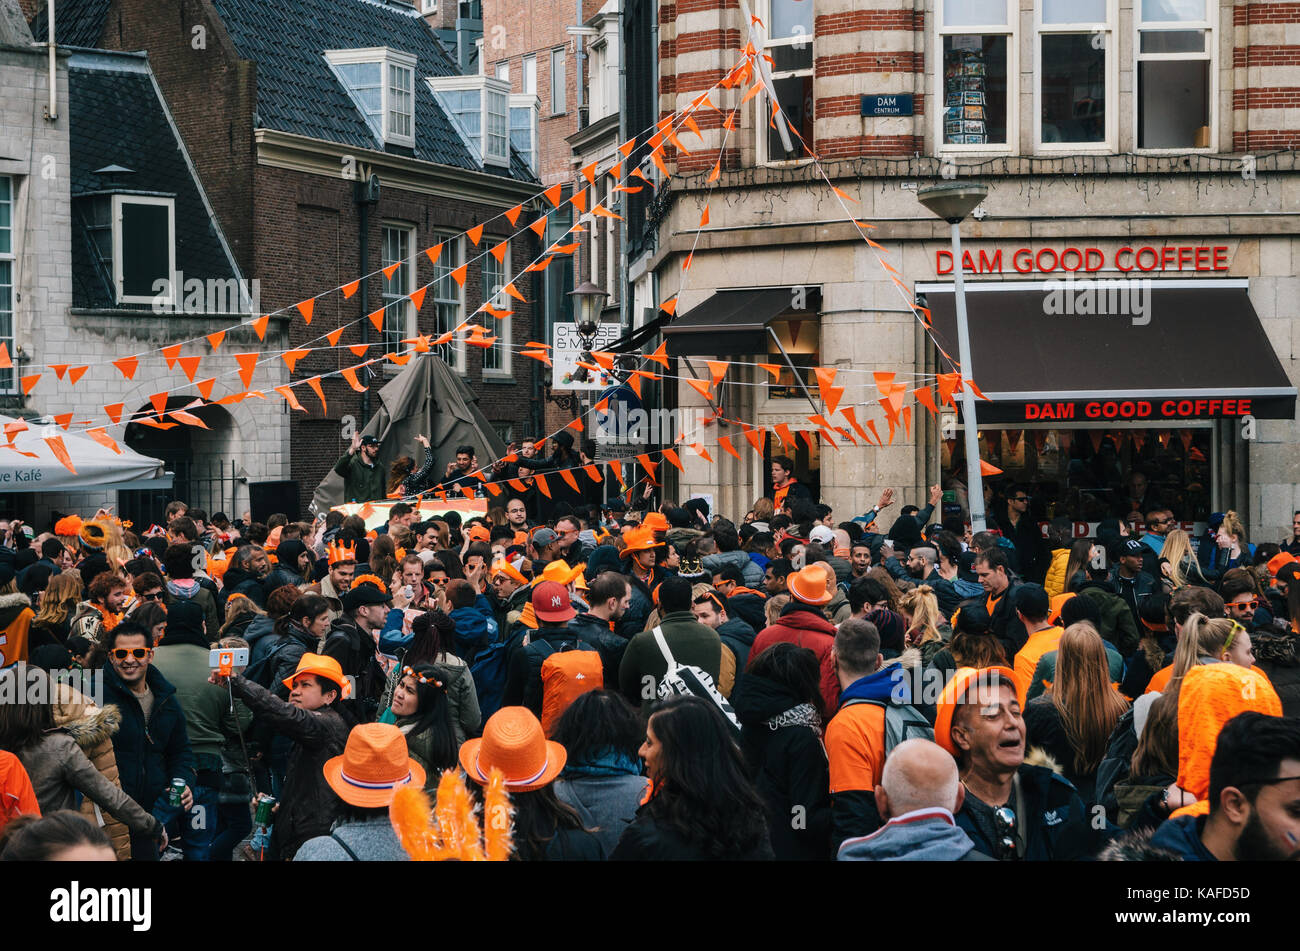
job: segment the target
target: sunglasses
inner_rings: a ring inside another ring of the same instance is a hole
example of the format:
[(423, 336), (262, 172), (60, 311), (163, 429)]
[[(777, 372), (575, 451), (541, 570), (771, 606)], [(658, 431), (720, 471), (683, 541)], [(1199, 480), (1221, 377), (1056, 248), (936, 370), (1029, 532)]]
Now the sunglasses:
[(156, 592), (154, 593), (148, 593), (141, 596), (143, 600), (150, 601), (162, 601), (162, 592)]
[(123, 661), (130, 657), (140, 660), (145, 659), (153, 654), (152, 648), (137, 647), (128, 649), (124, 648), (115, 648), (108, 651), (111, 658), (118, 661)]
[(1009, 806), (1002, 806), (993, 811), (994, 822), (999, 836), (998, 847), (1003, 860), (1017, 857), (1017, 848), (1015, 838), (1017, 821), (1015, 812)]
[(1260, 603), (1258, 599), (1251, 599), (1253, 600), (1240, 602), (1236, 601), (1228, 603), (1229, 608), (1247, 609), (1254, 611), (1258, 609)]

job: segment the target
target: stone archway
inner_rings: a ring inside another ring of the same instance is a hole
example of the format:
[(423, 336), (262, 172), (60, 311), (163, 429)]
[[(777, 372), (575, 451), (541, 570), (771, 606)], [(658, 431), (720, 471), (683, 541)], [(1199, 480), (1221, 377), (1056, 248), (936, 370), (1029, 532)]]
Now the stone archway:
[(202, 422), (207, 428), (179, 422), (169, 416), (163, 418), (160, 425), (148, 425), (156, 413), (152, 403), (146, 403), (134, 411), (125, 430), (124, 441), (133, 450), (162, 460), (167, 471), (173, 473), (173, 489), (119, 493), (120, 512), (138, 524), (146, 525), (161, 518), (166, 502), (178, 498), (192, 507), (203, 509), (210, 515), (223, 510), (233, 518), (243, 501), (237, 448), (240, 440), (238, 423), (225, 407), (211, 402), (189, 408), (193, 396), (169, 397), (167, 411), (183, 410)]

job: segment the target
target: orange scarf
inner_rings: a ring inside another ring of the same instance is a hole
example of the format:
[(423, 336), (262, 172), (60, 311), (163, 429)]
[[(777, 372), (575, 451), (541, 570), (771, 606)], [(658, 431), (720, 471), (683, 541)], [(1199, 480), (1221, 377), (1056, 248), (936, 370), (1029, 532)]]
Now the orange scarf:
[(91, 602), (92, 606), (100, 613), (102, 627), (105, 632), (112, 631), (122, 619), (123, 615), (111, 613), (97, 603)]

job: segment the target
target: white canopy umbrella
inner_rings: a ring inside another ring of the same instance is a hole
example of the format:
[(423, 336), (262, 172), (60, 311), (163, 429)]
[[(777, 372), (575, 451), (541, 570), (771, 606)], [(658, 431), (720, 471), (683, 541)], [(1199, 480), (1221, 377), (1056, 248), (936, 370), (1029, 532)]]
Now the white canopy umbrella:
[[(171, 481), (164, 474), (162, 461), (136, 453), (118, 441), (119, 453), (83, 433), (64, 431), (60, 425), (31, 422), (0, 415), (0, 493), (142, 488), (148, 485), (163, 487)], [(49, 437), (59, 437), (75, 474), (58, 457)], [(14, 432), (24, 423), (28, 428)]]

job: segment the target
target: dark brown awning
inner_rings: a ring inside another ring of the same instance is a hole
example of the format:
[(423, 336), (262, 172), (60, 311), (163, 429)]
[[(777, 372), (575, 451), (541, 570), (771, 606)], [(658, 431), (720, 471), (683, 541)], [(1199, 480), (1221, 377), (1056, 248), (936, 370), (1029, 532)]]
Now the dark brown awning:
[(719, 291), (686, 313), (662, 327), (669, 356), (705, 356), (767, 354), (768, 349), (767, 325), (791, 307), (794, 288), (784, 287), (771, 289)]
[[(1296, 393), (1248, 298), (1246, 280), (1197, 281), (1093, 282), (1077, 281), (966, 283), (966, 297), (974, 381), (992, 403), (978, 402), (979, 420), (1011, 422), (1044, 418), (1109, 421), (1117, 419), (1177, 419), (1243, 416), (1294, 419)], [(956, 361), (959, 357), (953, 285), (923, 284), (916, 289), (931, 310), (935, 341)], [(1094, 416), (1084, 412), (1096, 401), (1130, 403)], [(1074, 405), (1068, 416), (1056, 411)]]

